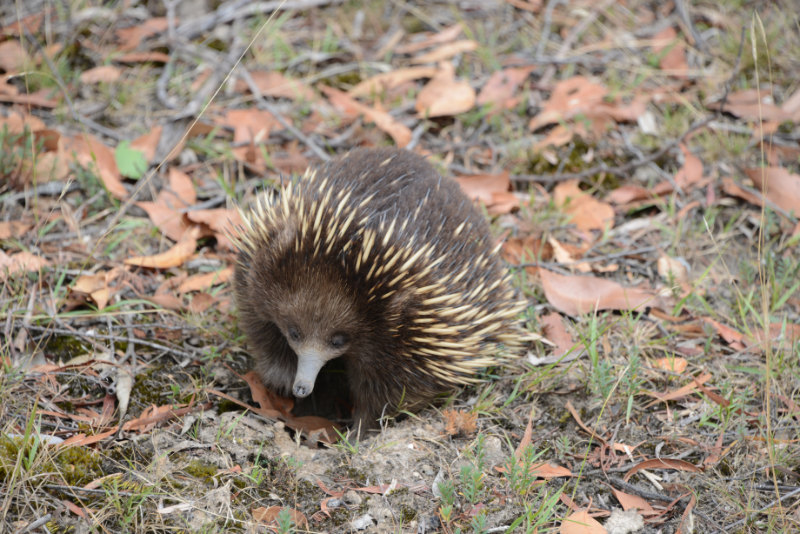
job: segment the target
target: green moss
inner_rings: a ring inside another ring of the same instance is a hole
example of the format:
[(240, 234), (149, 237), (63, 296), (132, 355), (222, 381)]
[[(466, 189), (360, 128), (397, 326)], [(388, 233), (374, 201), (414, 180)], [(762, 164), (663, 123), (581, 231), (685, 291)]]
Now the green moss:
[(63, 477), (65, 482), (69, 485), (76, 486), (82, 486), (104, 475), (101, 465), (101, 456), (93, 450), (87, 447), (68, 447), (56, 453), (53, 462), (57, 468), (57, 472)]
[(194, 460), (189, 463), (189, 465), (183, 470), (188, 474), (206, 483), (211, 482), (219, 469), (215, 465), (198, 460)]
[(34, 435), (28, 439), (21, 437), (10, 437), (6, 435), (0, 435), (0, 479), (7, 480), (13, 473), (20, 457), (20, 467), (29, 477), (44, 476), (52, 479), (53, 483), (75, 486), (81, 486), (102, 476), (101, 461), (100, 455), (90, 448), (84, 447), (67, 447), (49, 446), (43, 445)]

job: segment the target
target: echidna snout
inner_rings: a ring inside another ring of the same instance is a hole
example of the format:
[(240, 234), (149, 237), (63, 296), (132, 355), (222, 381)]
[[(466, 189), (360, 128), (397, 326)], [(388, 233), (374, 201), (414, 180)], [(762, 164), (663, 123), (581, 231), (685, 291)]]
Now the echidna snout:
[(299, 398), (305, 398), (313, 391), (317, 376), (322, 367), (330, 360), (338, 357), (342, 352), (338, 350), (328, 350), (318, 347), (310, 347), (303, 345), (299, 345), (290, 341), (290, 345), (297, 356), (297, 369), (292, 388), (292, 393)]

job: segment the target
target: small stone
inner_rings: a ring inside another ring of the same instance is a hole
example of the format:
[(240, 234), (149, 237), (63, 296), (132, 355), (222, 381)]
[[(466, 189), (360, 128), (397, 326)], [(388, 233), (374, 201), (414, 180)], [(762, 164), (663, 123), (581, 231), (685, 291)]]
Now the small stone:
[(356, 530), (363, 530), (373, 525), (374, 522), (372, 517), (368, 514), (366, 514), (356, 519), (351, 522), (351, 527)]

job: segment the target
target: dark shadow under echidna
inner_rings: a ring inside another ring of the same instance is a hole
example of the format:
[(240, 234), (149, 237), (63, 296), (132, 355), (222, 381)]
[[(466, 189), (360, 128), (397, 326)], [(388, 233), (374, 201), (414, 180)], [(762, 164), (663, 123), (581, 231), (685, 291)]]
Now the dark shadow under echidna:
[(245, 226), (237, 237), (239, 254), (235, 275), (235, 290), (241, 326), (248, 338), (255, 366), (267, 387), (281, 394), (303, 397), (310, 395), (321, 367), (334, 358), (342, 358), (353, 405), (353, 418), (356, 428), (374, 428), (381, 412), (416, 406), (460, 385), (475, 382), (480, 369), (497, 364), (519, 347), (516, 318), (523, 308), (510, 285), (507, 272), (494, 249), (487, 222), (453, 181), (442, 177), (424, 159), (408, 151), (392, 149), (357, 149), (288, 184), (274, 200), (263, 197), (245, 217)]

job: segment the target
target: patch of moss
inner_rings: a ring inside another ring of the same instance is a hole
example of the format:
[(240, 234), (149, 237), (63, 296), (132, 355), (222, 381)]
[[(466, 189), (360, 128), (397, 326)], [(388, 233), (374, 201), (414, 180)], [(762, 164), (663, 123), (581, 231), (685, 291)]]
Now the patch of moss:
[(188, 474), (206, 483), (210, 483), (212, 481), (218, 470), (217, 466), (197, 459), (190, 462), (184, 470)]
[(22, 437), (11, 437), (4, 435), (0, 435), (0, 479), (5, 480), (12, 474), (17, 463), (17, 458), (21, 456), (26, 459), (22, 468), (27, 470), (27, 475), (33, 476), (40, 475), (50, 476), (55, 483), (73, 486), (81, 486), (103, 475), (100, 455), (91, 449), (84, 447), (74, 447), (60, 448), (53, 446), (47, 446), (39, 443), (34, 453), (34, 438), (26, 440)]

